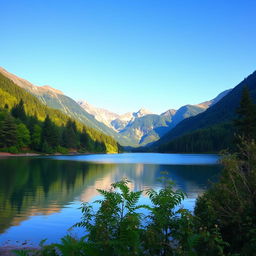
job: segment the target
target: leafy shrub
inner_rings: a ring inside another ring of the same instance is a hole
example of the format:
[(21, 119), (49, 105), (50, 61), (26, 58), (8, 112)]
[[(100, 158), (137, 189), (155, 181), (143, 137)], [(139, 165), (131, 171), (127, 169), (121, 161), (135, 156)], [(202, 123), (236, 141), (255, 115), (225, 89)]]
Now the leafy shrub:
[(55, 150), (57, 152), (63, 154), (68, 154), (68, 149), (58, 145)]
[(7, 147), (7, 151), (10, 153), (15, 154), (19, 153), (19, 152), (16, 146), (12, 146), (8, 148)]
[(240, 146), (240, 152), (237, 154), (225, 154), (222, 160), (222, 164), (224, 168), (219, 182), (216, 184), (202, 196), (198, 198), (195, 209), (195, 214), (200, 220), (201, 224), (211, 230), (216, 224), (220, 229), (220, 231), (223, 238), (229, 245), (224, 249), (228, 252), (235, 253), (241, 253), (241, 255), (253, 255), (256, 247), (256, 195), (256, 145), (254, 141), (247, 142), (242, 143)]

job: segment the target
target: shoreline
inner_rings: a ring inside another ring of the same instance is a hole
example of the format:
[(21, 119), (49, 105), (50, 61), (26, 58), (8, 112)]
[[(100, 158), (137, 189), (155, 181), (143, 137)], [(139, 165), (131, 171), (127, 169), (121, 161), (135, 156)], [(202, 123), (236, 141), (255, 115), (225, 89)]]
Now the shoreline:
[(22, 153), (14, 154), (7, 152), (0, 152), (0, 157), (14, 157), (29, 156), (39, 156), (42, 154), (34, 153)]
[(14, 253), (15, 250), (27, 250), (36, 252), (37, 251), (40, 249), (38, 246), (35, 246), (31, 244), (32, 245), (27, 245), (28, 244), (24, 245), (0, 245), (0, 255), (3, 256), (14, 256), (18, 254)]
[[(59, 153), (49, 154), (35, 153), (31, 152), (25, 153), (19, 153), (15, 154), (7, 152), (0, 152), (0, 158), (11, 157), (30, 157), (47, 156), (69, 156), (82, 155), (86, 155), (103, 154), (109, 154), (107, 153), (86, 153), (74, 152), (70, 152), (66, 154)], [(116, 152), (115, 154), (117, 154)]]

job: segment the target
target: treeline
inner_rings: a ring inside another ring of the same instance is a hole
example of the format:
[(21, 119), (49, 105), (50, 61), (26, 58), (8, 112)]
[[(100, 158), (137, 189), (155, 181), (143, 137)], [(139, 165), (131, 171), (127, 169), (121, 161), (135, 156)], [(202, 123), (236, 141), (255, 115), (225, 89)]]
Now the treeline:
[[(111, 137), (106, 135), (101, 132), (70, 119), (70, 117), (57, 110), (48, 107), (40, 102), (37, 98), (18, 86), (13, 82), (0, 73), (0, 115), (1, 129), (0, 148), (2, 149), (7, 148), (12, 151), (20, 150), (25, 148), (42, 152), (55, 152), (58, 148), (58, 151), (65, 148), (71, 148), (88, 152), (110, 152), (114, 153), (121, 150), (119, 144)], [(7, 137), (10, 138), (10, 143), (6, 143), (6, 139), (4, 139), (6, 127), (2, 132), (3, 125), (12, 125), (10, 134), (15, 134), (14, 130), (16, 130), (16, 135)], [(45, 121), (55, 135), (51, 135), (50, 143), (47, 138), (47, 132), (43, 131)], [(67, 138), (68, 132), (71, 132), (71, 142)], [(84, 142), (86, 140), (85, 136), (89, 138), (86, 145)], [(72, 135), (74, 132), (70, 130), (74, 130), (75, 136)], [(25, 137), (30, 138), (26, 140), (23, 138)], [(20, 107), (24, 110), (18, 110)], [(73, 144), (74, 138), (76, 137), (75, 141)], [(17, 110), (19, 114), (16, 114)]]
[(248, 88), (244, 87), (241, 100), (240, 105), (236, 112), (236, 119), (229, 122), (208, 127), (210, 128), (199, 129), (195, 131), (176, 138), (170, 142), (162, 145), (157, 148), (157, 151), (162, 152), (169, 152), (192, 153), (219, 152), (220, 150), (227, 149), (234, 151), (236, 146), (237, 141), (236, 134), (239, 134), (247, 138), (250, 133), (251, 138), (255, 138), (256, 134), (256, 106), (250, 96)]
[[(69, 151), (90, 152), (107, 152), (107, 147), (103, 140), (94, 140), (87, 131), (85, 126), (81, 131), (78, 130), (76, 122), (70, 119), (69, 118), (65, 125), (57, 126), (48, 115), (46, 117), (44, 121), (39, 121), (36, 115), (30, 116), (26, 114), (23, 100), (20, 100), (20, 102), (11, 108), (6, 104), (4, 109), (0, 109), (0, 147), (1, 151), (5, 151), (13, 153), (16, 153), (24, 151), (31, 151), (47, 153), (53, 153), (57, 152), (62, 153), (68, 153)], [(112, 144), (111, 137), (108, 142), (108, 143)]]
[(158, 149), (159, 152), (168, 152), (173, 153), (177, 152), (184, 153), (203, 153), (207, 152), (209, 153), (218, 152), (223, 149), (227, 148), (232, 149), (234, 148), (234, 134), (235, 130), (231, 123), (225, 123), (227, 124), (218, 125), (208, 128), (198, 130), (185, 135), (181, 137), (177, 138), (166, 144), (160, 146)]

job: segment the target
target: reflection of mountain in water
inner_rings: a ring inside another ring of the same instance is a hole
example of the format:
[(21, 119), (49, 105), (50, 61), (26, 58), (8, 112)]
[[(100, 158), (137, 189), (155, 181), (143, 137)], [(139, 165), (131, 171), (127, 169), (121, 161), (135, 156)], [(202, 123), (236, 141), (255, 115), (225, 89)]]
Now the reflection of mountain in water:
[[(162, 185), (160, 184), (159, 179), (162, 175), (163, 170), (168, 173), (168, 177), (175, 182), (175, 188), (180, 189), (187, 193), (187, 197), (195, 198), (195, 192), (197, 196), (197, 194), (202, 192), (206, 189), (209, 184), (209, 181), (214, 181), (217, 179), (217, 175), (220, 170), (220, 167), (213, 165), (208, 166), (206, 165), (185, 166), (179, 165), (160, 165), (138, 164), (121, 164), (119, 165), (111, 165), (111, 168), (114, 168), (114, 171), (110, 172), (106, 172), (104, 177), (96, 182), (93, 186), (93, 188), (100, 188), (105, 189), (109, 188), (109, 184), (110, 184), (123, 178), (123, 177), (127, 177), (131, 181), (133, 185), (135, 190), (141, 190), (149, 188), (158, 188)], [(93, 198), (89, 197), (83, 197), (84, 201), (89, 201)]]
[(11, 226), (16, 225), (30, 216), (41, 214), (47, 215), (58, 212), (65, 206), (78, 199), (85, 201), (92, 201), (97, 194), (96, 188), (108, 189), (110, 184), (125, 177), (132, 181), (132, 189), (139, 190), (151, 187), (158, 188), (160, 185), (157, 180), (161, 175), (160, 171), (168, 171), (169, 177), (175, 181), (177, 188), (181, 188), (187, 193), (189, 197), (194, 197), (205, 189), (208, 179), (214, 177), (218, 171), (218, 167), (214, 166), (185, 166), (155, 165), (133, 164), (93, 164), (84, 162), (70, 161), (63, 161), (47, 159), (41, 159), (18, 158), (14, 159), (1, 159), (0, 180), (0, 233), (2, 233)]

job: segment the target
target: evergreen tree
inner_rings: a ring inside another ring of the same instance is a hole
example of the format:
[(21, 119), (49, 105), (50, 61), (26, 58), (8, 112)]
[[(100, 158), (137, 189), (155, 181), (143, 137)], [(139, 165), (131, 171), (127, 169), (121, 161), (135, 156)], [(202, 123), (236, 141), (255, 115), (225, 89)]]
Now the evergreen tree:
[(31, 138), (31, 142), (32, 148), (34, 148), (36, 150), (40, 150), (41, 139), (42, 133), (42, 129), (40, 125), (36, 124), (35, 124), (33, 128), (33, 130)]
[(77, 148), (78, 146), (78, 137), (77, 130), (75, 122), (73, 122), (69, 119), (63, 132), (63, 146), (69, 148)]
[(241, 98), (240, 105), (237, 110), (238, 117), (234, 122), (235, 125), (237, 129), (238, 135), (242, 136), (243, 137), (247, 140), (255, 139), (256, 137), (256, 108), (255, 104), (253, 104), (249, 91), (247, 87), (244, 87)]
[(38, 124), (39, 124), (38, 118), (35, 116), (29, 116), (28, 115), (27, 120), (26, 124), (27, 122), (27, 127), (29, 130), (31, 134), (33, 134), (35, 125)]
[(106, 152), (106, 147), (104, 143), (97, 141), (95, 141), (95, 150), (93, 151), (97, 152), (104, 153)]
[(59, 134), (58, 129), (55, 124), (51, 121), (50, 117), (47, 115), (43, 124), (42, 133), (42, 143), (43, 145), (45, 141), (46, 142), (48, 146), (53, 148), (59, 145)]
[(88, 152), (93, 150), (93, 142), (91, 138), (87, 132), (86, 131), (84, 127), (83, 130), (81, 134), (80, 135), (80, 144), (83, 149), (87, 151), (88, 151)]
[(30, 143), (31, 142), (30, 137), (30, 133), (25, 124), (21, 123), (20, 122), (17, 126), (17, 143), (19, 148), (27, 147)]
[(48, 145), (50, 144), (47, 143), (47, 141), (44, 141), (42, 145), (42, 147), (41, 151), (48, 154), (52, 154), (54, 151), (52, 147)]
[(80, 140), (81, 146), (85, 148), (87, 145), (89, 140), (89, 136), (86, 131), (84, 127), (83, 130), (81, 134), (80, 135)]
[(7, 114), (2, 124), (0, 132), (0, 141), (1, 147), (5, 147), (16, 146), (17, 142), (17, 133), (15, 121), (13, 117), (8, 114)]
[(24, 103), (22, 99), (21, 98), (20, 102), (13, 107), (11, 113), (13, 116), (14, 117), (19, 119), (24, 122), (26, 121), (26, 115), (24, 107)]

